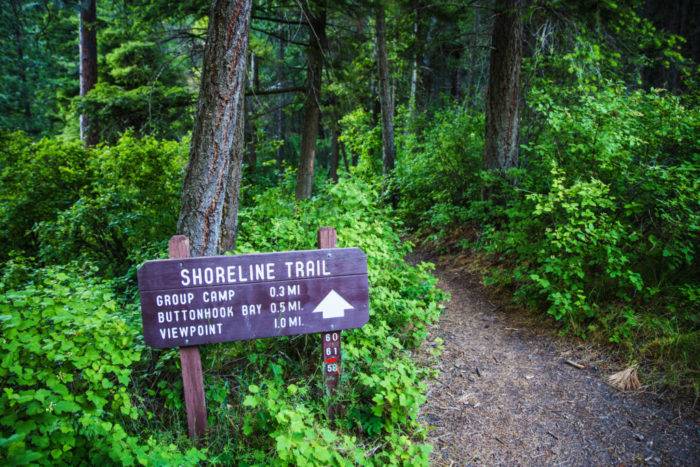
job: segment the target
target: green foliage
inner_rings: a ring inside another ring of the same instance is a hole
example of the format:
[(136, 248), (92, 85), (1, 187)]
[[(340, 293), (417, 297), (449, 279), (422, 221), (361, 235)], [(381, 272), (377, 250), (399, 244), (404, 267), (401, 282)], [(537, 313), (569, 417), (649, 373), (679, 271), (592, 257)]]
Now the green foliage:
[(469, 137), (481, 130), (475, 118), (437, 119), (421, 141), (407, 141), (401, 147), (398, 187), (402, 187), (401, 214), (438, 240), (459, 229), (468, 233), (460, 245), (484, 250), (496, 266), (486, 278), (487, 283), (510, 287), (517, 301), (545, 309), (577, 334), (599, 333), (636, 355), (642, 353), (648, 358), (672, 357), (676, 380), (697, 385), (697, 361), (693, 356), (698, 334), (698, 252), (700, 156), (698, 133), (700, 117), (697, 107), (686, 107), (679, 98), (659, 90), (630, 92), (619, 83), (597, 79), (594, 85), (556, 87), (553, 82), (531, 89), (528, 101), (534, 116), (524, 132), (529, 136), (521, 151), (521, 168), (511, 170), (503, 177), (479, 171), (480, 141), (469, 144)]
[(355, 174), (363, 177), (368, 180), (376, 177), (382, 170), (382, 161), (380, 156), (382, 149), (381, 131), (380, 127), (371, 125), (369, 113), (360, 108), (344, 116), (339, 123), (341, 127), (342, 133), (339, 139), (345, 144), (348, 152), (358, 159), (358, 165), (353, 169)]
[(68, 104), (70, 97), (78, 92), (77, 72), (78, 28), (78, 12), (64, 2), (38, 2), (23, 0), (5, 2), (0, 10), (0, 29), (3, 35), (0, 43), (0, 131), (11, 131), (22, 130), (35, 137), (53, 135), (60, 132), (64, 123), (60, 109)]
[[(430, 448), (420, 442), (423, 434), (416, 416), (425, 398), (424, 379), (428, 372), (411, 359), (409, 351), (426, 339), (428, 324), (436, 320), (441, 310), (438, 304), (445, 296), (437, 289), (428, 264), (412, 267), (403, 260), (409, 248), (401, 243), (394, 224), (387, 219), (389, 211), (378, 206), (376, 189), (359, 179), (341, 179), (340, 184), (324, 184), (314, 198), (300, 203), (294, 200), (293, 174), (289, 173), (281, 185), (258, 193), (247, 193), (255, 202), (241, 210), (237, 252), (272, 251), (315, 248), (317, 228), (331, 224), (338, 229), (338, 246), (355, 246), (363, 249), (368, 257), (371, 293), (370, 322), (362, 328), (343, 332), (343, 372), (339, 393), (333, 398), (325, 397), (321, 369), (320, 343), (316, 335), (233, 343), (205, 348), (203, 358), (209, 375), (232, 375), (221, 378), (206, 378), (207, 394), (216, 394), (217, 402), (210, 402), (212, 430), (209, 445), (211, 460), (225, 464), (241, 463), (331, 465), (372, 464), (427, 464)], [(157, 400), (171, 400), (158, 413), (163, 427), (182, 420), (179, 387), (165, 384), (157, 393)], [(176, 381), (180, 378), (170, 353), (165, 352), (156, 366), (159, 380)], [(344, 408), (332, 426), (325, 413), (329, 404), (340, 404)]]
[[(246, 409), (243, 421), (243, 431), (246, 436), (265, 436), (271, 438), (270, 442), (274, 447), (277, 462), (284, 464), (289, 463), (297, 465), (353, 465), (367, 462), (367, 458), (363, 450), (357, 447), (356, 437), (337, 433), (328, 427), (324, 427), (317, 419), (319, 414), (314, 414), (313, 409), (302, 401), (308, 397), (309, 388), (305, 386), (299, 387), (294, 384), (286, 385), (280, 380), (266, 380), (262, 388), (256, 385), (250, 385), (242, 404)], [(262, 461), (270, 458), (261, 452), (253, 454), (254, 459)]]
[(13, 251), (21, 255), (38, 257), (44, 263), (66, 263), (79, 258), (95, 262), (105, 274), (113, 276), (123, 274), (130, 264), (140, 261), (140, 252), (158, 242), (163, 242), (174, 229), (179, 211), (180, 191), (189, 142), (161, 142), (151, 138), (138, 138), (129, 133), (121, 137), (118, 144), (85, 150), (80, 143), (47, 138), (34, 143), (22, 133), (0, 133), (0, 239), (6, 247), (0, 259), (6, 259)]
[(150, 42), (138, 41), (131, 41), (122, 44), (118, 47), (107, 54), (106, 59), (109, 74), (116, 84), (131, 89), (146, 85), (154, 79), (154, 74), (158, 72), (158, 68), (159, 62), (163, 60), (162, 55), (156, 44)]
[[(425, 397), (427, 371), (411, 359), (410, 352), (426, 338), (428, 325), (437, 319), (444, 294), (438, 290), (429, 265), (410, 266), (403, 260), (410, 247), (402, 243), (386, 208), (379, 207), (377, 188), (359, 178), (343, 179), (337, 184), (323, 183), (316, 197), (300, 203), (293, 198), (293, 175), (290, 171), (279, 187), (245, 194), (255, 202), (241, 210), (238, 252), (289, 250), (315, 248), (315, 233), (321, 225), (337, 227), (339, 246), (360, 246), (368, 255), (371, 295), (371, 318), (365, 327), (343, 333), (343, 375), (337, 396), (324, 396), (319, 342), (316, 335), (224, 344), (202, 348), (211, 428), (207, 458), (214, 463), (337, 465), (368, 464), (427, 464), (430, 447), (422, 443), (424, 433), (416, 417)], [(192, 464), (204, 456), (185, 439), (184, 401), (176, 351), (160, 352), (142, 348), (136, 299), (130, 294), (114, 296), (112, 290), (124, 290), (122, 282), (94, 280), (92, 266), (79, 267), (76, 263), (34, 271), (32, 262), (16, 255), (6, 263), (0, 282), (4, 292), (0, 299), (3, 330), (2, 350), (6, 352), (0, 374), (7, 382), (0, 407), (4, 458), (9, 462), (70, 463), (89, 458), (111, 463)], [(94, 175), (72, 206), (36, 227), (41, 242), (40, 257), (45, 261), (65, 263), (78, 257), (85, 266), (95, 261), (103, 275), (120, 275), (141, 257), (156, 257), (173, 227), (179, 199), (178, 193), (186, 145), (124, 135), (117, 146), (103, 146), (86, 152), (86, 171)], [(332, 425), (326, 414), (329, 404), (342, 404), (343, 410)]]
[(187, 154), (187, 142), (161, 142), (149, 137), (137, 138), (127, 132), (115, 146), (102, 146), (89, 152), (90, 158), (87, 162), (93, 177), (89, 186), (84, 189), (81, 196), (73, 205), (58, 213), (55, 219), (40, 222), (36, 227), (40, 245), (39, 256), (43, 261), (51, 263), (64, 263), (80, 258), (96, 262), (104, 273), (113, 276), (123, 274), (130, 265), (140, 260), (140, 252), (156, 243), (164, 242), (175, 229), (179, 208), (181, 183)]
[(0, 241), (4, 247), (0, 255), (0, 260), (6, 259), (8, 253), (14, 251), (35, 254), (38, 247), (38, 239), (32, 230), (36, 223), (54, 220), (58, 212), (69, 208), (79, 198), (81, 190), (91, 180), (91, 173), (87, 163), (88, 154), (79, 142), (68, 142), (55, 139), (45, 139), (35, 142), (22, 133), (0, 133)]
[[(536, 286), (537, 292), (546, 294), (550, 313), (558, 320), (566, 318), (576, 323), (597, 314), (595, 303), (602, 298), (630, 299), (625, 290), (640, 291), (643, 285), (640, 275), (628, 269), (629, 260), (623, 250), (622, 239), (627, 237), (633, 240), (634, 234), (628, 234), (619, 221), (613, 220), (614, 201), (609, 194), (609, 188), (597, 179), (589, 182), (576, 182), (570, 187), (564, 187), (565, 181), (554, 169), (552, 188), (546, 195), (538, 194), (528, 195), (528, 200), (535, 203), (532, 213), (538, 221), (547, 225), (537, 253), (538, 267), (529, 266), (529, 277)], [(606, 282), (614, 281), (619, 297), (604, 297)]]
[(152, 135), (160, 138), (173, 139), (180, 138), (192, 128), (192, 119), (193, 89), (185, 86), (181, 61), (170, 59), (165, 52), (158, 44), (148, 41), (128, 41), (122, 43), (107, 54), (105, 64), (107, 79), (101, 81), (84, 97), (77, 102), (76, 113), (89, 113), (97, 117), (99, 124), (100, 140), (115, 143), (124, 131), (130, 130), (139, 135)]
[(457, 108), (448, 108), (433, 116), (433, 125), (428, 127), (420, 141), (410, 134), (402, 137), (398, 143), (398, 160), (396, 174), (396, 183), (401, 193), (399, 208), (400, 215), (414, 228), (426, 227), (434, 231), (463, 220), (466, 214), (463, 207), (469, 201), (477, 200), (480, 196), (483, 143), (483, 116), (478, 116)]
[(109, 284), (91, 278), (91, 270), (80, 271), (75, 265), (70, 268), (51, 268), (35, 272), (32, 280), (21, 289), (4, 291), (0, 298), (0, 326), (2, 330), (0, 370), (3, 386), (0, 396), (0, 459), (6, 464), (38, 464), (47, 465), (79, 463), (89, 458), (92, 462), (129, 465), (195, 464), (203, 455), (193, 448), (183, 453), (173, 445), (163, 446), (150, 439), (145, 442), (126, 431), (123, 420), (136, 418), (140, 415), (133, 405), (128, 391), (132, 365), (140, 359), (142, 347), (135, 342), (137, 331), (123, 319), (125, 313), (132, 314), (137, 311), (131, 305), (127, 311), (120, 309)]
[(168, 87), (156, 84), (139, 86), (133, 89), (126, 89), (107, 83), (98, 83), (78, 105), (76, 113), (85, 112), (98, 118), (99, 126), (100, 140), (115, 144), (125, 130), (131, 130), (140, 135), (152, 135), (161, 138), (175, 139), (188, 132), (192, 127), (192, 118), (189, 107), (192, 102), (191, 92), (181, 87)]

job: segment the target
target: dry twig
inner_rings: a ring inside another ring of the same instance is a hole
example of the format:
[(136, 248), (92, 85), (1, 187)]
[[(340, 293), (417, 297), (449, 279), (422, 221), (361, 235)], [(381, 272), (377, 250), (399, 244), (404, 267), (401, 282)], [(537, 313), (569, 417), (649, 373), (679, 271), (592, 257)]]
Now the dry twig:
[(569, 365), (579, 369), (584, 369), (585, 367), (585, 366), (573, 361), (569, 359), (566, 359), (564, 362)]

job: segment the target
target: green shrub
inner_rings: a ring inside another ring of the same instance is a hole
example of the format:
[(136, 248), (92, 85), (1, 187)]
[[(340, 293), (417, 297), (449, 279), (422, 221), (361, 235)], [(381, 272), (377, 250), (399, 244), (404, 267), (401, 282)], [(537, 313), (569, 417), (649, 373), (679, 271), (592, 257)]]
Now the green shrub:
[(108, 83), (100, 82), (85, 96), (76, 103), (75, 114), (86, 113), (97, 117), (100, 141), (115, 145), (124, 131), (131, 131), (138, 135), (169, 139), (180, 138), (192, 129), (193, 121), (192, 104), (193, 100), (191, 92), (184, 87), (174, 86), (168, 87), (156, 82), (131, 89), (127, 89)]
[[(105, 33), (110, 36), (116, 33), (116, 37), (106, 37), (105, 47), (115, 47), (105, 55), (106, 61), (100, 65), (101, 79), (85, 96), (76, 98), (74, 102), (72, 120), (76, 121), (78, 114), (85, 113), (96, 117), (100, 141), (115, 144), (124, 132), (129, 130), (140, 136), (151, 136), (163, 139), (179, 139), (192, 130), (196, 88), (188, 85), (189, 73), (187, 61), (183, 57), (175, 58), (167, 55), (166, 44), (146, 40), (127, 40), (117, 31), (108, 29)], [(132, 32), (126, 36), (130, 39), (135, 37)]]
[(353, 169), (353, 173), (368, 180), (375, 179), (378, 174), (382, 173), (382, 146), (381, 131), (380, 127), (371, 125), (371, 118), (370, 114), (360, 107), (354, 111), (344, 116), (339, 122), (342, 132), (339, 140), (345, 145), (349, 155), (359, 162)]
[[(237, 253), (316, 248), (316, 231), (322, 226), (334, 226), (338, 231), (338, 247), (350, 246), (362, 248), (368, 256), (370, 288), (370, 322), (362, 328), (342, 332), (343, 370), (338, 393), (332, 397), (324, 396), (320, 337), (313, 335), (230, 343), (203, 347), (203, 363), (207, 376), (205, 383), (210, 411), (209, 460), (224, 464), (278, 464), (331, 465), (376, 464), (427, 465), (430, 448), (422, 442), (424, 433), (417, 419), (418, 411), (425, 398), (427, 369), (418, 366), (409, 353), (426, 338), (428, 325), (437, 319), (444, 294), (437, 287), (428, 265), (410, 266), (403, 258), (410, 248), (402, 243), (387, 210), (379, 206), (377, 188), (357, 178), (344, 178), (337, 184), (323, 184), (311, 200), (298, 202), (294, 199), (293, 176), (291, 172), (279, 187), (247, 195), (255, 202), (241, 209)], [(150, 367), (141, 386), (157, 389), (145, 396), (145, 405), (157, 407), (153, 429), (184, 431), (180, 377), (172, 352), (157, 352), (158, 362)], [(327, 409), (333, 403), (343, 407), (333, 424), (328, 420)]]
[(600, 78), (574, 87), (536, 80), (527, 101), (531, 107), (518, 167), (502, 175), (481, 171), (481, 140), (476, 117), (437, 118), (421, 140), (402, 145), (398, 175), (403, 192), (399, 212), (424, 237), (437, 242), (458, 230), (469, 234), (459, 245), (485, 250), (495, 267), (485, 276), (486, 283), (510, 287), (517, 301), (545, 310), (578, 334), (599, 333), (630, 352), (631, 358), (655, 356), (662, 367), (676, 366), (670, 378), (698, 386), (697, 359), (691, 358), (698, 332), (698, 249), (700, 210), (700, 137), (700, 112), (697, 107), (686, 107), (679, 98), (662, 91), (629, 91), (623, 85)]
[(128, 325), (111, 292), (110, 284), (91, 279), (91, 271), (78, 272), (73, 268), (50, 268), (36, 273), (33, 280), (22, 289), (5, 291), (0, 297), (0, 326), (2, 330), (0, 371), (3, 387), (0, 397), (0, 460), (7, 464), (73, 464), (88, 461), (93, 463), (161, 465), (165, 463), (194, 464), (203, 456), (194, 449), (182, 453), (173, 446), (160, 446), (152, 439), (143, 442), (125, 430), (123, 420), (137, 418), (139, 414), (133, 405), (128, 391), (132, 365), (140, 359), (141, 346), (136, 343), (136, 329)]
[(81, 191), (90, 181), (92, 176), (88, 164), (89, 154), (79, 142), (68, 142), (57, 139), (43, 139), (35, 142), (21, 132), (0, 133), (0, 241), (3, 247), (0, 257), (0, 261), (5, 260), (10, 252), (14, 251), (35, 256), (38, 246), (38, 240), (33, 230), (35, 223), (54, 220), (58, 212), (68, 208), (79, 198)]
[(78, 258), (96, 262), (103, 274), (114, 276), (123, 274), (132, 264), (141, 260), (140, 253), (155, 243), (163, 243), (175, 230), (180, 202), (180, 188), (187, 156), (187, 143), (160, 141), (150, 138), (139, 138), (127, 133), (113, 146), (102, 146), (91, 151), (91, 157), (88, 163), (94, 175), (90, 185), (83, 190), (82, 195), (74, 204), (59, 213), (54, 220), (39, 223), (35, 229), (40, 241), (39, 256), (46, 263), (65, 263)]
[(414, 228), (425, 228), (436, 231), (452, 225), (456, 222), (462, 222), (471, 215), (465, 211), (464, 205), (469, 201), (477, 200), (481, 194), (483, 184), (480, 177), (483, 148), (483, 116), (476, 116), (458, 108), (450, 108), (436, 114), (433, 119), (434, 124), (425, 131), (422, 141), (416, 141), (412, 135), (402, 135), (397, 144), (399, 149), (396, 176), (396, 185), (400, 191), (399, 214)]
[[(529, 277), (534, 283), (538, 292), (546, 294), (550, 314), (559, 320), (567, 319), (575, 324), (595, 316), (598, 312), (596, 303), (618, 299), (629, 300), (632, 294), (643, 289), (643, 282), (639, 274), (629, 270), (629, 260), (623, 249), (624, 238), (634, 239), (614, 217), (614, 199), (610, 196), (608, 187), (597, 179), (589, 182), (576, 182), (570, 187), (565, 187), (565, 180), (554, 170), (554, 181), (551, 191), (545, 195), (537, 194), (529, 195), (527, 199), (535, 204), (532, 214), (547, 225), (542, 242), (537, 244), (536, 260), (529, 267)], [(606, 291), (612, 288), (614, 293), (606, 296)]]

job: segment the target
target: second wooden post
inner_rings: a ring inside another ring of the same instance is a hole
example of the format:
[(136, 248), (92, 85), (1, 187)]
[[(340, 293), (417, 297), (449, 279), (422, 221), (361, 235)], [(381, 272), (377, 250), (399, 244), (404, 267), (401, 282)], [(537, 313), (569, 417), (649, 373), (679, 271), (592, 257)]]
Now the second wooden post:
[[(330, 395), (334, 394), (340, 379), (341, 367), (341, 331), (334, 331), (322, 333), (323, 359), (323, 368), (325, 383), (327, 390)], [(329, 227), (321, 227), (318, 232), (317, 242), (318, 248), (335, 248), (337, 240), (336, 229)], [(338, 408), (332, 405), (328, 409), (329, 416), (333, 419)]]

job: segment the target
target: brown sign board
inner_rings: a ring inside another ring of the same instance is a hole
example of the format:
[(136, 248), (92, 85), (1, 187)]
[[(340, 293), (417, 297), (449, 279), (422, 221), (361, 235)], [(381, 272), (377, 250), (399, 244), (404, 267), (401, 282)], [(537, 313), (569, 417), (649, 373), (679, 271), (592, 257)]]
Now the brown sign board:
[(367, 261), (365, 254), (358, 248), (332, 248), (314, 250), (230, 256), (216, 256), (148, 261), (138, 270), (138, 278), (145, 340), (148, 345), (158, 348), (189, 346), (260, 338), (335, 331), (360, 327), (369, 320)]

